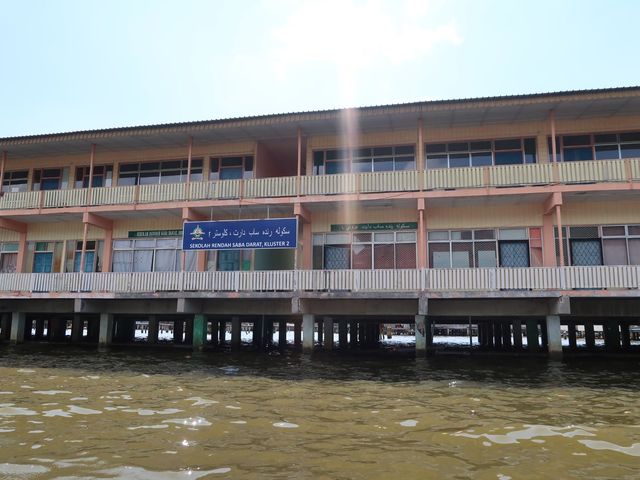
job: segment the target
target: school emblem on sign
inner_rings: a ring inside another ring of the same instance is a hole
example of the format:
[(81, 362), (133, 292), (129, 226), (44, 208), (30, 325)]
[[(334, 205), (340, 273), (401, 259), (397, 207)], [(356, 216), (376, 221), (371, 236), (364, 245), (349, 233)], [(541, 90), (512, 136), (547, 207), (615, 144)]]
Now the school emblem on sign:
[(194, 240), (202, 240), (204, 237), (205, 232), (201, 229), (200, 225), (197, 225), (191, 233), (191, 239)]

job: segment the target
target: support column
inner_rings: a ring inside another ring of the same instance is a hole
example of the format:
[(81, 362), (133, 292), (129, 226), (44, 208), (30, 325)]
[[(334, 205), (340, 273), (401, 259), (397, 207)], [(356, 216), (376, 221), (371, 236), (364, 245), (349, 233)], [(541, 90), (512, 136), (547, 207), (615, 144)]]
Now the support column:
[(147, 343), (152, 344), (158, 344), (159, 321), (155, 315), (149, 315), (148, 320)]
[(191, 318), (184, 320), (185, 329), (184, 334), (184, 339), (185, 337), (184, 343), (188, 345), (193, 345), (194, 336), (193, 338), (194, 330), (194, 320)]
[(195, 314), (192, 321), (192, 344), (194, 350), (202, 350), (207, 340), (207, 317), (203, 314)]
[(232, 317), (231, 325), (231, 345), (232, 349), (236, 350), (240, 349), (241, 343), (241, 321), (240, 317), (234, 316), (236, 317)]
[(76, 343), (81, 341), (83, 332), (83, 325), (84, 323), (82, 317), (78, 314), (74, 314), (72, 321), (72, 327), (71, 338), (72, 342)]
[(210, 322), (211, 334), (211, 342), (213, 346), (218, 346), (219, 344), (219, 322), (218, 320), (214, 320)]
[(415, 315), (415, 339), (416, 357), (426, 357), (427, 346), (426, 315)]
[(594, 326), (592, 322), (585, 322), (584, 329), (585, 327), (585, 341), (587, 349), (591, 350), (595, 349), (595, 335)]
[(0, 327), (1, 333), (1, 339), (6, 341), (10, 339), (11, 325), (11, 315), (8, 313), (3, 313), (1, 316), (1, 323)]
[(609, 352), (617, 352), (620, 348), (620, 332), (618, 322), (613, 320), (609, 320), (604, 322), (603, 329), (603, 333), (605, 341), (605, 349)]
[(628, 322), (622, 322), (620, 325), (621, 342), (623, 350), (624, 349), (629, 349), (631, 345), (630, 330), (630, 326)]
[(527, 349), (530, 351), (537, 351), (539, 348), (538, 321), (534, 320), (527, 320), (526, 323)]
[(100, 313), (100, 324), (98, 344), (102, 346), (106, 345), (111, 344), (113, 339), (114, 321), (112, 314), (104, 313)]
[(219, 323), (219, 333), (218, 331), (219, 339), (219, 345), (223, 346), (226, 342), (226, 338), (227, 322), (224, 320), (220, 320)]
[(183, 319), (179, 319), (174, 321), (173, 332), (173, 343), (176, 344), (182, 344), (183, 342), (184, 327), (184, 323)]
[(314, 315), (310, 314), (303, 314), (302, 324), (303, 336), (303, 352), (308, 354), (313, 352), (314, 344), (314, 334), (315, 320)]
[(334, 323), (332, 318), (326, 317), (323, 320), (324, 339), (324, 343), (323, 345), (325, 350), (331, 351), (333, 349), (334, 341), (334, 330), (333, 325)]
[(260, 318), (253, 321), (252, 339), (252, 343), (259, 348), (264, 348), (265, 343), (264, 340), (264, 318)]
[(352, 321), (350, 322), (349, 323), (349, 346), (353, 348), (357, 347), (358, 339), (358, 326), (357, 322), (353, 321)]
[(418, 262), (418, 268), (423, 269), (427, 268), (427, 238), (425, 218), (425, 198), (421, 198), (417, 200), (418, 216), (418, 221), (417, 244), (418, 254), (417, 258)]
[(26, 321), (26, 316), (24, 312), (12, 312), (11, 327), (10, 342), (13, 344), (19, 344), (24, 342), (25, 331)]
[(517, 319), (512, 322), (513, 334), (513, 346), (517, 349), (522, 349), (523, 345), (522, 338), (522, 324), (521, 320)]
[(361, 348), (363, 348), (367, 347), (366, 325), (366, 322), (362, 321), (358, 321), (358, 342)]
[(342, 351), (348, 347), (348, 325), (346, 319), (339, 319), (339, 347)]
[(576, 327), (575, 323), (572, 322), (568, 324), (568, 332), (569, 348), (572, 350), (576, 350), (577, 346), (577, 336)]
[(295, 322), (294, 323), (294, 346), (299, 349), (302, 343), (302, 323), (301, 321), (297, 321)]
[(287, 324), (286, 320), (280, 320), (278, 326), (278, 347), (283, 350), (286, 346), (287, 342)]
[(502, 344), (503, 348), (508, 349), (510, 349), (512, 345), (511, 329), (511, 325), (510, 322), (501, 322), (502, 338)]
[(324, 333), (323, 327), (323, 323), (322, 319), (318, 319), (316, 323), (317, 323), (317, 334), (318, 342), (321, 346), (323, 343), (324, 337), (323, 333)]
[(491, 324), (493, 331), (494, 340), (494, 344), (496, 349), (499, 349), (503, 347), (502, 340), (502, 338), (501, 323), (496, 321), (492, 321)]
[(548, 315), (546, 318), (546, 325), (548, 348), (549, 356), (554, 359), (561, 359), (563, 351), (562, 346), (560, 315)]

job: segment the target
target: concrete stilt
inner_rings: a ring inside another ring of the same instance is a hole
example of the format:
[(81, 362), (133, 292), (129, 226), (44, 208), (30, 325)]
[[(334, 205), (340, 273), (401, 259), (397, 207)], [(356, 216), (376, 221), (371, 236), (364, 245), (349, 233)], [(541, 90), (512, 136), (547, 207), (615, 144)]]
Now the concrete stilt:
[(594, 326), (592, 322), (588, 322), (584, 324), (585, 330), (585, 341), (587, 349), (591, 350), (595, 349), (595, 335)]
[(576, 326), (574, 322), (568, 324), (568, 334), (569, 348), (574, 351), (577, 347), (577, 337)]
[(630, 327), (629, 323), (625, 322), (620, 323), (621, 344), (623, 349), (629, 349), (631, 345), (630, 331)]
[(303, 353), (312, 353), (314, 346), (314, 334), (315, 320), (314, 315), (310, 314), (303, 314), (302, 324), (303, 336)]
[(513, 346), (517, 349), (522, 349), (523, 344), (522, 337), (522, 324), (521, 320), (517, 319), (512, 321), (513, 337)]
[(339, 347), (342, 351), (348, 347), (348, 325), (346, 319), (339, 319)]
[[(193, 318), (189, 318), (185, 320), (184, 343), (188, 345), (193, 345), (194, 337), (194, 330), (195, 326), (194, 325), (194, 320)], [(205, 318), (205, 322), (206, 324), (206, 320)]]
[(317, 323), (317, 336), (318, 342), (321, 346), (323, 344), (324, 336), (323, 323), (322, 319), (318, 319), (316, 323)]
[(252, 339), (252, 343), (259, 348), (264, 348), (264, 321), (262, 318), (258, 318), (253, 322)]
[(202, 350), (206, 343), (207, 339), (207, 317), (203, 314), (195, 314), (191, 322), (192, 324), (192, 332), (191, 336), (192, 340), (192, 345), (194, 350)]
[(540, 330), (542, 342), (542, 348), (544, 348), (548, 349), (549, 340), (548, 335), (547, 322), (546, 324), (546, 321), (540, 324)]
[(87, 322), (87, 340), (93, 342), (99, 342), (100, 322), (100, 317), (92, 317)]
[(287, 324), (286, 320), (281, 320), (279, 321), (278, 330), (278, 347), (283, 350), (286, 346), (287, 342)]
[(557, 315), (548, 315), (546, 318), (546, 326), (548, 345), (548, 352), (550, 357), (556, 359), (561, 359), (563, 351), (562, 346), (561, 330), (560, 317)]
[(2, 313), (0, 321), (0, 335), (1, 335), (0, 339), (5, 340), (5, 341), (10, 339), (11, 325), (11, 315), (8, 313)]
[(605, 342), (605, 349), (610, 352), (614, 352), (619, 350), (621, 345), (620, 342), (620, 331), (619, 326), (617, 321), (609, 320), (604, 323), (603, 327), (603, 331)]
[(173, 330), (173, 343), (176, 344), (182, 344), (184, 339), (184, 323), (183, 319), (178, 319), (174, 321)]
[(10, 342), (14, 344), (24, 343), (25, 330), (26, 322), (26, 316), (24, 312), (12, 312), (11, 327)]
[(427, 326), (426, 317), (425, 315), (415, 315), (415, 339), (416, 357), (425, 357), (427, 349), (427, 334), (426, 330)]
[(227, 323), (225, 320), (220, 320), (219, 323), (219, 333), (218, 331), (219, 337), (219, 343), (220, 345), (224, 345), (226, 343), (226, 339)]
[(219, 323), (216, 319), (209, 323), (210, 327), (206, 327), (211, 329), (211, 342), (213, 346), (218, 346), (219, 344)]
[(236, 350), (240, 349), (241, 343), (241, 321), (240, 317), (234, 316), (236, 317), (232, 317), (231, 326), (231, 345), (232, 349)]
[(508, 322), (501, 322), (502, 340), (502, 344), (504, 349), (510, 349), (512, 345), (511, 324)]
[(326, 317), (323, 319), (324, 341), (323, 346), (325, 350), (332, 350), (334, 345), (334, 323), (332, 318)]
[(354, 349), (357, 345), (358, 341), (358, 326), (357, 322), (353, 321), (349, 322), (349, 346)]
[(302, 323), (301, 321), (297, 321), (295, 322), (294, 323), (294, 345), (297, 349), (301, 346), (302, 342)]
[(538, 322), (535, 320), (527, 320), (526, 323), (527, 348), (530, 351), (538, 351), (539, 347)]
[(500, 349), (503, 347), (502, 342), (502, 336), (501, 323), (493, 320), (492, 324), (494, 339), (494, 345), (496, 349)]
[(99, 345), (106, 345), (111, 344), (113, 339), (114, 321), (112, 314), (105, 313), (101, 313), (99, 322), (100, 326), (99, 331), (99, 337), (98, 341)]
[(147, 342), (150, 344), (158, 344), (159, 323), (159, 319), (154, 315), (148, 316), (148, 321)]
[(72, 325), (71, 340), (75, 343), (80, 342), (82, 338), (84, 322), (82, 318), (79, 314), (74, 314), (72, 321)]

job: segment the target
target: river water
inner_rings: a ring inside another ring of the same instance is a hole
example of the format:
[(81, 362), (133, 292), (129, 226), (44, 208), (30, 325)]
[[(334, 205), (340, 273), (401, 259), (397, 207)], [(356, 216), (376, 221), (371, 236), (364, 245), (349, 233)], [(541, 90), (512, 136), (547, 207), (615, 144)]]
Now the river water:
[(69, 346), (38, 346), (0, 347), (0, 478), (33, 479), (66, 478), (180, 479), (211, 478), (381, 479), (470, 478), (488, 479), (557, 478), (640, 478), (640, 360), (575, 360), (561, 364), (535, 358), (446, 356), (426, 359), (318, 354), (311, 359), (297, 354), (212, 353), (134, 348), (105, 352)]

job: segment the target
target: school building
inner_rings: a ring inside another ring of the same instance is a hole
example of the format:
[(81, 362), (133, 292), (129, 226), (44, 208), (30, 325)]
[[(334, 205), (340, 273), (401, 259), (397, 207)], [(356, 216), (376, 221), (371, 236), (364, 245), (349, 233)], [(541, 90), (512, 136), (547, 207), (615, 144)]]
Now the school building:
[[(594, 331), (603, 331), (605, 352), (634, 352), (633, 333), (640, 322), (640, 87), (632, 87), (413, 103), (4, 138), (0, 138), (0, 338), (15, 343), (46, 340), (103, 344), (133, 342), (136, 325), (147, 321), (149, 343), (157, 343), (159, 324), (171, 324), (176, 344), (212, 349), (224, 341), (224, 333), (231, 325), (231, 347), (240, 346), (240, 325), (253, 324), (255, 342), (265, 342), (275, 327), (293, 326), (296, 341), (304, 350), (373, 346), (380, 340), (380, 324), (415, 324), (417, 356), (432, 352), (434, 324), (472, 324), (480, 350), (559, 355), (597, 351)], [(267, 242), (260, 248), (234, 248), (234, 241), (219, 249), (183, 251), (183, 222), (197, 222), (275, 219), (297, 219), (295, 248)], [(584, 346), (575, 337), (581, 330), (585, 336)], [(563, 348), (562, 330), (569, 332)]]

